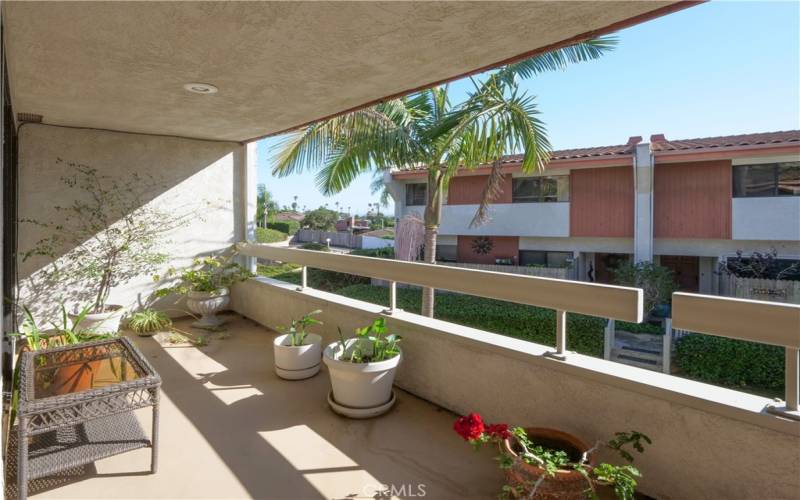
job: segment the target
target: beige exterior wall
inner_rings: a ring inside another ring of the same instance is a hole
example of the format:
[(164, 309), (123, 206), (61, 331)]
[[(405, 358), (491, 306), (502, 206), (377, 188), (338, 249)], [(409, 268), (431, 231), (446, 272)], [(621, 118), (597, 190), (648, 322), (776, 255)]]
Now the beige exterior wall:
[[(589, 441), (608, 438), (613, 432), (634, 429), (650, 435), (654, 444), (634, 463), (644, 472), (639, 491), (661, 499), (707, 499), (793, 498), (800, 487), (800, 453), (800, 424), (760, 412), (768, 399), (571, 353), (564, 363), (541, 356), (549, 347), (401, 312), (388, 318), (390, 327), (403, 336), (404, 361), (398, 372), (397, 386), (457, 413), (481, 412), (489, 422), (503, 421), (521, 425), (556, 427), (576, 434)], [(266, 326), (283, 325), (309, 311), (321, 308), (325, 342), (335, 341), (337, 325), (346, 332), (370, 322), (384, 308), (315, 290), (297, 291), (295, 286), (261, 278), (235, 286), (232, 306), (236, 311)]]
[[(19, 131), (19, 217), (53, 222), (57, 216), (55, 205), (65, 206), (74, 200), (80, 191), (66, 188), (60, 178), (67, 172), (57, 159), (85, 164), (98, 169), (100, 174), (123, 177), (132, 172), (156, 180), (163, 188), (161, 192), (154, 192), (148, 203), (173, 213), (192, 214), (189, 223), (165, 236), (162, 250), (172, 256), (170, 264), (178, 266), (188, 264), (196, 256), (224, 250), (234, 242), (246, 238), (241, 215), (246, 206), (241, 195), (244, 186), (242, 180), (245, 169), (245, 147), (237, 143), (204, 141), (179, 138), (30, 124), (24, 124)], [(76, 303), (87, 304), (88, 294), (85, 288), (62, 283), (55, 285), (41, 283), (41, 269), (49, 264), (51, 259), (36, 257), (19, 263), (20, 300), (38, 312), (52, 311), (62, 299), (69, 306)], [(131, 307), (145, 303), (155, 287), (151, 275), (137, 277), (112, 291), (109, 302)], [(21, 255), (48, 233), (30, 224), (21, 223), (19, 227), (19, 250)], [(62, 264), (69, 259), (69, 249), (64, 249), (57, 262)], [(168, 298), (159, 302), (161, 308), (175, 307)]]

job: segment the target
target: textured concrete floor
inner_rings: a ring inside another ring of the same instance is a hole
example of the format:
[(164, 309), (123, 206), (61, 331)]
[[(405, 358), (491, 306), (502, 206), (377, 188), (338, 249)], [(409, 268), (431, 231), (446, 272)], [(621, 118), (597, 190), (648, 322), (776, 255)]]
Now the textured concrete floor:
[[(100, 461), (77, 476), (40, 484), (35, 498), (117, 499), (128, 498), (183, 498), (345, 499), (397, 497), (443, 499), (495, 497), (503, 481), (488, 449), (476, 454), (452, 432), (453, 414), (398, 390), (398, 404), (388, 415), (367, 421), (346, 420), (330, 411), (326, 403), (329, 382), (326, 371), (307, 381), (290, 382), (279, 379), (272, 370), (271, 331), (237, 316), (229, 316), (228, 339), (211, 339), (209, 346), (172, 345), (149, 338), (134, 339), (163, 378), (161, 422), (160, 464), (158, 474), (149, 475), (149, 452), (146, 448)], [(138, 414), (145, 429), (150, 429), (150, 411)], [(381, 485), (392, 485), (394, 495), (380, 495)]]

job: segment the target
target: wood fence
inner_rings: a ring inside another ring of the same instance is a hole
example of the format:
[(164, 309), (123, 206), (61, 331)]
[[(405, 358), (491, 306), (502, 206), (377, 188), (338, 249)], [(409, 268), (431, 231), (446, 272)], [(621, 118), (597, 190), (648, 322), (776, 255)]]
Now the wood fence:
[(766, 279), (748, 278), (742, 278), (731, 275), (724, 274), (720, 276), (720, 295), (732, 297), (785, 303), (800, 304), (800, 281)]
[(300, 229), (295, 236), (295, 240), (302, 243), (313, 242), (323, 244), (327, 244), (327, 239), (330, 239), (330, 245), (335, 246), (349, 248), (361, 248), (362, 238), (360, 235), (355, 235), (348, 232), (330, 232), (306, 229)]

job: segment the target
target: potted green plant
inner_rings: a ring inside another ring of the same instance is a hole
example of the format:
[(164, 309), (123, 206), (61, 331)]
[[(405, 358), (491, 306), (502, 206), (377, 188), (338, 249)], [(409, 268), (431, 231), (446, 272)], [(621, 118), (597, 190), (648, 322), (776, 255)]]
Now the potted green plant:
[(356, 330), (354, 337), (345, 340), (339, 328), (340, 340), (327, 346), (322, 355), (330, 375), (332, 390), (328, 398), (329, 405), (338, 413), (353, 418), (367, 418), (383, 414), (391, 408), (396, 398), (392, 389), (397, 368), (402, 359), (402, 352), (398, 345), (401, 340), (399, 335), (389, 333), (385, 318), (381, 317), (369, 325)]
[(172, 325), (172, 321), (165, 312), (147, 308), (134, 313), (127, 319), (128, 327), (141, 337), (148, 337), (152, 336), (157, 332), (169, 329)]
[[(75, 191), (74, 200), (67, 205), (53, 207), (53, 220), (24, 219), (20, 222), (34, 225), (47, 234), (22, 255), (23, 261), (36, 257), (47, 259), (42, 267), (30, 279), (39, 282), (35, 288), (42, 290), (59, 290), (69, 287), (69, 294), (84, 303), (91, 301), (91, 308), (82, 318), (83, 329), (98, 332), (117, 332), (125, 310), (124, 305), (108, 303), (112, 289), (138, 276), (153, 273), (168, 257), (160, 248), (167, 233), (187, 222), (191, 214), (177, 215), (149, 202), (151, 194), (164, 188), (154, 179), (141, 176), (135, 172), (121, 179), (100, 174), (97, 169), (90, 166), (58, 159), (56, 163), (64, 165), (66, 173), (61, 179), (67, 191)], [(80, 310), (77, 306), (67, 312), (74, 318), (78, 316)]]
[(175, 293), (186, 296), (186, 304), (190, 311), (202, 317), (192, 325), (199, 328), (217, 328), (224, 322), (215, 315), (229, 305), (230, 300), (229, 293), (229, 286), (248, 279), (254, 275), (237, 263), (233, 261), (234, 255), (229, 256), (216, 256), (194, 259), (192, 266), (179, 271), (172, 267), (168, 269), (164, 276), (157, 275), (152, 278), (156, 281), (160, 281), (164, 278), (170, 279), (177, 276), (177, 282), (169, 287), (156, 290), (155, 295), (160, 298)]
[(324, 324), (312, 316), (320, 314), (322, 310), (315, 310), (305, 315), (298, 320), (292, 320), (289, 328), (279, 328), (284, 334), (275, 338), (273, 343), (275, 371), (279, 377), (290, 380), (299, 380), (309, 378), (317, 374), (321, 366), (321, 336), (307, 331), (308, 327)]
[[(641, 474), (631, 463), (634, 456), (625, 448), (629, 446), (639, 453), (644, 452), (644, 443), (651, 444), (649, 437), (637, 431), (615, 433), (614, 438), (605, 443), (598, 441), (593, 448), (578, 437), (555, 429), (511, 427), (506, 424), (485, 424), (479, 414), (471, 413), (456, 420), (453, 427), (456, 433), (477, 449), (486, 444), (494, 444), (499, 447), (500, 455), (497, 460), (500, 468), (505, 472), (507, 482), (500, 497), (509, 498), (576, 500), (597, 497), (600, 488), (612, 489), (617, 498), (623, 500), (633, 500), (637, 481)], [(596, 455), (601, 446), (616, 452), (627, 464), (617, 465), (605, 462), (597, 464)]]

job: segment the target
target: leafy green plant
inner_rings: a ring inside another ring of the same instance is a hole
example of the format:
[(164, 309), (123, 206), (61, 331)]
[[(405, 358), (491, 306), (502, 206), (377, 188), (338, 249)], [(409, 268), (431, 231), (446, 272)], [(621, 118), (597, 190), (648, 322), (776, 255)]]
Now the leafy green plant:
[(314, 325), (322, 325), (322, 322), (311, 317), (322, 313), (322, 310), (316, 310), (302, 316), (299, 320), (292, 319), (290, 327), (281, 327), (280, 330), (281, 331), (289, 336), (291, 346), (302, 346), (308, 333), (307, 328)]
[(327, 252), (331, 251), (329, 247), (323, 244), (314, 242), (309, 242), (311, 243), (306, 243), (300, 246), (301, 249)]
[(288, 238), (288, 234), (274, 229), (264, 228), (258, 227), (255, 231), (256, 241), (260, 243), (274, 243), (283, 241)]
[(375, 320), (369, 325), (355, 330), (355, 336), (349, 339), (345, 339), (341, 330), (337, 327), (340, 338), (339, 342), (341, 353), (340, 360), (355, 363), (365, 363), (385, 361), (399, 355), (400, 351), (398, 345), (401, 340), (399, 335), (389, 333), (385, 318), (381, 317)]
[(395, 254), (394, 247), (382, 247), (384, 248), (366, 249), (359, 249), (351, 251), (351, 255), (372, 257), (388, 259), (395, 259)]
[(166, 313), (151, 309), (145, 309), (131, 315), (128, 321), (128, 326), (136, 333), (140, 335), (147, 334), (167, 329), (172, 326), (172, 321)]
[[(68, 206), (53, 206), (58, 221), (46, 221), (27, 219), (20, 221), (39, 227), (47, 232), (47, 236), (41, 239), (30, 249), (22, 253), (23, 261), (36, 256), (49, 258), (53, 262), (38, 273), (36, 279), (44, 280), (43, 288), (58, 285), (81, 291), (81, 298), (92, 299), (91, 313), (107, 312), (106, 303), (112, 288), (143, 274), (149, 274), (167, 260), (167, 255), (159, 250), (167, 233), (189, 221), (192, 213), (178, 214), (160, 208), (148, 202), (153, 192), (160, 192), (164, 187), (157, 181), (134, 172), (123, 178), (103, 175), (94, 167), (58, 159), (57, 163), (64, 166), (67, 172), (61, 179), (66, 189), (76, 191), (74, 199)], [(65, 248), (71, 249), (65, 259), (58, 259)]]
[[(510, 454), (501, 446), (501, 452), (497, 460), (500, 468), (506, 470), (512, 468), (517, 460), (539, 468), (545, 472), (536, 481), (529, 484), (509, 484), (504, 487), (502, 497), (517, 498), (524, 493), (530, 498), (535, 498), (536, 492), (542, 482), (555, 476), (558, 471), (572, 469), (579, 472), (587, 481), (587, 497), (597, 499), (596, 485), (612, 486), (618, 499), (625, 500), (633, 500), (640, 472), (630, 464), (634, 460), (631, 451), (644, 453), (644, 444), (653, 444), (649, 437), (639, 431), (617, 432), (612, 439), (605, 443), (598, 441), (593, 448), (584, 452), (578, 457), (572, 457), (566, 450), (549, 447), (536, 442), (522, 427), (509, 428), (507, 424), (485, 424), (479, 414), (471, 413), (456, 420), (453, 427), (455, 432), (477, 449), (488, 443), (499, 444), (507, 440), (515, 455)], [(627, 464), (617, 465), (605, 462), (593, 467), (587, 459), (602, 446), (617, 453)]]
[(785, 383), (785, 370), (784, 351), (781, 347), (721, 337), (693, 333), (679, 339), (676, 346), (675, 362), (683, 375), (693, 379), (768, 396), (783, 396)]
[(170, 287), (160, 289), (155, 292), (155, 297), (163, 297), (173, 293), (184, 295), (190, 292), (214, 292), (250, 278), (254, 275), (232, 260), (233, 256), (226, 257), (218, 256), (195, 259), (192, 266), (179, 271), (174, 268), (169, 268), (164, 276), (156, 275), (152, 279), (157, 282), (165, 278), (169, 279), (178, 276), (177, 283)]
[(320, 208), (307, 212), (302, 222), (302, 226), (311, 229), (325, 231), (330, 231), (334, 229), (336, 223), (339, 219), (339, 214), (335, 211), (320, 207)]
[(270, 222), (267, 224), (267, 228), (291, 235), (295, 234), (300, 228), (300, 223), (296, 221), (292, 220), (286, 221)]
[(615, 283), (620, 285), (643, 288), (644, 313), (648, 314), (652, 312), (656, 305), (670, 302), (671, 296), (677, 289), (674, 274), (669, 268), (657, 265), (651, 262), (643, 262), (633, 263), (629, 261), (623, 261), (613, 271), (615, 278)]

